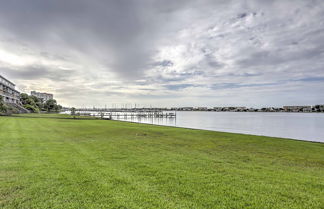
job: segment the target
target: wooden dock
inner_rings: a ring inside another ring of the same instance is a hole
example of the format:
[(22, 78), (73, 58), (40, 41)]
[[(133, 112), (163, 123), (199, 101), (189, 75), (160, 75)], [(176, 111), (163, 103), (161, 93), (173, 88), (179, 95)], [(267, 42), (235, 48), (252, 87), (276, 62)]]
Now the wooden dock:
[(126, 111), (118, 112), (110, 111), (112, 112), (107, 112), (101, 111), (103, 112), (91, 111), (78, 111), (77, 110), (76, 115), (83, 116), (90, 116), (97, 117), (105, 119), (120, 119), (125, 118), (123, 119), (130, 118), (176, 118), (176, 112), (172, 112), (154, 111), (132, 111), (128, 112)]

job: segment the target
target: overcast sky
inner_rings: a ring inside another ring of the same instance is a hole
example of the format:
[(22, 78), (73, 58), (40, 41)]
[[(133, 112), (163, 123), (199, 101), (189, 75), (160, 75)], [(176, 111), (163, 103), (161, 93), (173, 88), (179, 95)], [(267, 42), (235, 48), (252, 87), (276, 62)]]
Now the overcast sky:
[(17, 84), (17, 89), (23, 92), (34, 90), (53, 93), (58, 102), (66, 106), (109, 106), (123, 103), (158, 106), (250, 106), (254, 107), (313, 104), (324, 103), (324, 0), (238, 0), (234, 1), (226, 0), (57, 0), (0, 0), (0, 74)]

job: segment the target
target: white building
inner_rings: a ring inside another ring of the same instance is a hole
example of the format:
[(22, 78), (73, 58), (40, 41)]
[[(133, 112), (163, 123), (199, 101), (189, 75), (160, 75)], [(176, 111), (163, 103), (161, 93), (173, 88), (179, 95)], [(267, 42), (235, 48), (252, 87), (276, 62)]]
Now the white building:
[(42, 100), (44, 101), (42, 102), (45, 102), (51, 99), (53, 99), (53, 94), (45, 93), (38, 92), (34, 91), (31, 91), (31, 95), (36, 97)]
[(311, 106), (284, 106), (283, 109), (287, 112), (311, 112), (312, 110)]
[(10, 81), (2, 76), (0, 74), (0, 94), (3, 98), (4, 102), (8, 103), (12, 103), (19, 104), (20, 102), (20, 92), (16, 90), (15, 89), (15, 84)]

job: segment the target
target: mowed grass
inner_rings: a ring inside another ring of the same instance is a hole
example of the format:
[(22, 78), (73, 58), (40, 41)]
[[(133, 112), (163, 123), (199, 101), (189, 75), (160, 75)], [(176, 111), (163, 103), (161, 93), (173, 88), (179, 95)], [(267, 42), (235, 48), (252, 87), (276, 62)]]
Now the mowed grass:
[(324, 208), (324, 144), (266, 137), (156, 126), (113, 121), (95, 120), (81, 120), (46, 118), (0, 117), (0, 208), (133, 208), (285, 208)]

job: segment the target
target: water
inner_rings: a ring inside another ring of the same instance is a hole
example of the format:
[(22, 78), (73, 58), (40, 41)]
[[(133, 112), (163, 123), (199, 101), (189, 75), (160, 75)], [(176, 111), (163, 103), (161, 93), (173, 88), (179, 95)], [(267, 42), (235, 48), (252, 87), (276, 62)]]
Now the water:
[(273, 113), (251, 112), (177, 112), (177, 118), (118, 118), (118, 120), (152, 124), (170, 126), (190, 128), (227, 132), (248, 134), (278, 137), (295, 139), (311, 141), (324, 142), (324, 114), (316, 113)]

